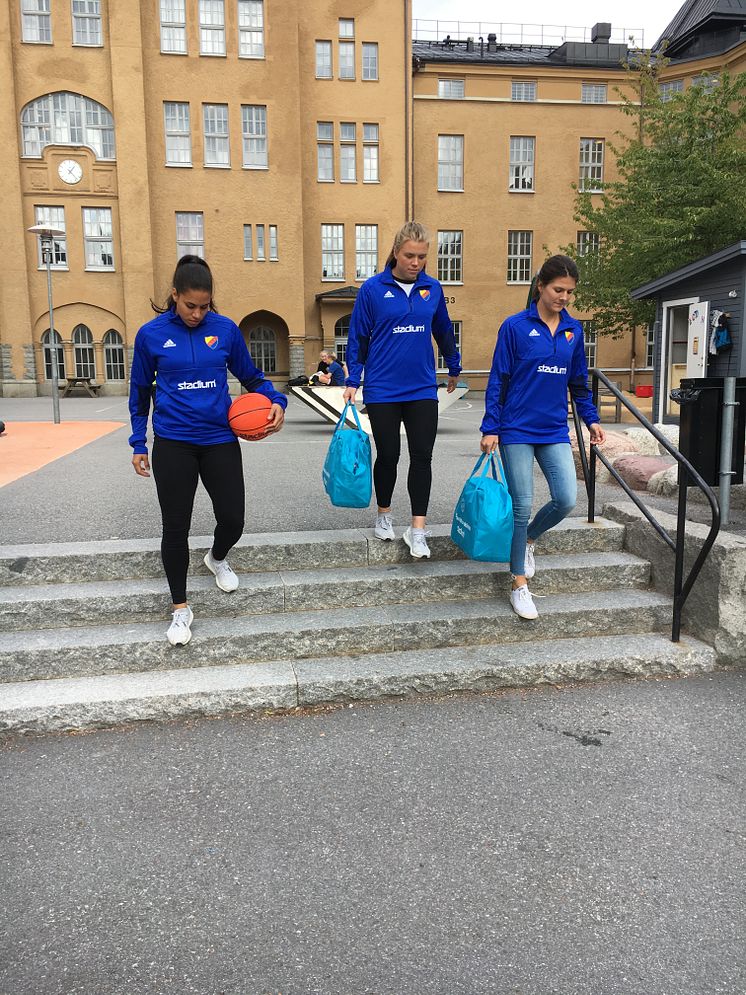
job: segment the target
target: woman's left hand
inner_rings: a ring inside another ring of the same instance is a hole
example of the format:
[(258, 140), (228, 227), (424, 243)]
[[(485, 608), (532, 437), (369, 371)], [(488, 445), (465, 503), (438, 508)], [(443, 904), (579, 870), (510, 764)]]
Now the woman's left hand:
[(458, 377), (453, 377), (449, 376), (447, 383), (447, 393), (452, 393), (455, 389), (458, 383)]
[(600, 424), (595, 423), (591, 425), (589, 430), (590, 434), (590, 444), (601, 445), (606, 441), (606, 433)]
[(280, 431), (282, 429), (284, 422), (285, 412), (283, 408), (280, 404), (272, 403), (268, 418), (269, 424), (269, 430), (268, 434), (273, 434)]

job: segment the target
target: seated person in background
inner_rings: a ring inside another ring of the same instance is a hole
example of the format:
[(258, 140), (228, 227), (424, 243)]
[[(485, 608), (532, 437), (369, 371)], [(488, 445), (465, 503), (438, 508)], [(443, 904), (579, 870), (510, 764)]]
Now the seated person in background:
[(324, 350), (321, 354), (321, 361), (326, 364), (326, 372), (318, 372), (310, 379), (313, 385), (345, 386), (345, 373), (335, 354)]

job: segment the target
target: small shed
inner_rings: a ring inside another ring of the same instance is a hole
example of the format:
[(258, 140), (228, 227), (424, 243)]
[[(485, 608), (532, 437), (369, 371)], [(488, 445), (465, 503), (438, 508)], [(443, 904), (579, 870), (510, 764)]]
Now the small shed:
[[(631, 291), (633, 299), (656, 299), (654, 338), (653, 421), (678, 423), (679, 407), (669, 396), (670, 392), (686, 377), (746, 377), (746, 347), (744, 343), (744, 301), (746, 297), (746, 240), (742, 240), (685, 266), (681, 267)], [(712, 335), (719, 318), (726, 324), (732, 343), (730, 349), (713, 354), (711, 350)]]

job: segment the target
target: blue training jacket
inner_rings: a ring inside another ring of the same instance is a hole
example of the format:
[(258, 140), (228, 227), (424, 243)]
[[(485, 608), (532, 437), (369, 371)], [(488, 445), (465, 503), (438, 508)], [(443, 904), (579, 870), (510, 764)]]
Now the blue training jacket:
[(500, 327), (485, 398), (485, 415), (481, 425), (482, 435), (499, 435), (501, 443), (547, 444), (569, 442), (567, 407), (568, 387), (576, 401), (580, 415), (588, 426), (600, 420), (587, 386), (588, 370), (585, 356), (582, 324), (565, 310), (561, 311), (559, 324), (554, 336), (540, 317), (534, 301), (529, 308), (506, 319)]
[(156, 400), (153, 415), (153, 433), (163, 438), (190, 442), (199, 445), (211, 445), (235, 441), (236, 437), (228, 426), (227, 415), (231, 402), (227, 380), (228, 369), (248, 391), (262, 393), (285, 408), (287, 400), (253, 363), (240, 330), (231, 319), (209, 311), (197, 327), (189, 328), (172, 308), (140, 327), (135, 340), (129, 399), (132, 433), (129, 440), (135, 454), (147, 453), (146, 436), (152, 384), (157, 374)]
[(457, 376), (461, 373), (460, 357), (456, 344), (441, 284), (422, 270), (418, 276), (409, 295), (395, 282), (391, 267), (387, 266), (384, 271), (366, 280), (360, 288), (351, 316), (346, 357), (349, 375), (346, 381), (347, 386), (360, 387), (364, 367), (363, 399), (367, 403), (437, 399), (436, 367), (432, 341), (434, 337), (447, 364), (449, 376)]

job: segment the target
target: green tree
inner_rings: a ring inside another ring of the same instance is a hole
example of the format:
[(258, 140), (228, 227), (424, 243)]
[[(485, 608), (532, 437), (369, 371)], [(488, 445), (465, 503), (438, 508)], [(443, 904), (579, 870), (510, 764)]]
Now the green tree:
[(605, 184), (601, 195), (576, 190), (575, 220), (582, 229), (598, 236), (598, 250), (581, 254), (575, 244), (562, 249), (578, 262), (580, 277), (577, 300), (579, 307), (594, 311), (598, 331), (616, 336), (635, 326), (649, 324), (655, 316), (652, 302), (631, 300), (630, 290), (745, 237), (746, 227), (746, 75), (710, 77), (665, 101), (659, 93), (658, 67), (648, 56), (630, 69), (639, 100), (624, 99), (622, 111), (633, 120), (631, 134), (619, 136), (619, 145), (611, 147), (617, 158), (619, 180)]

